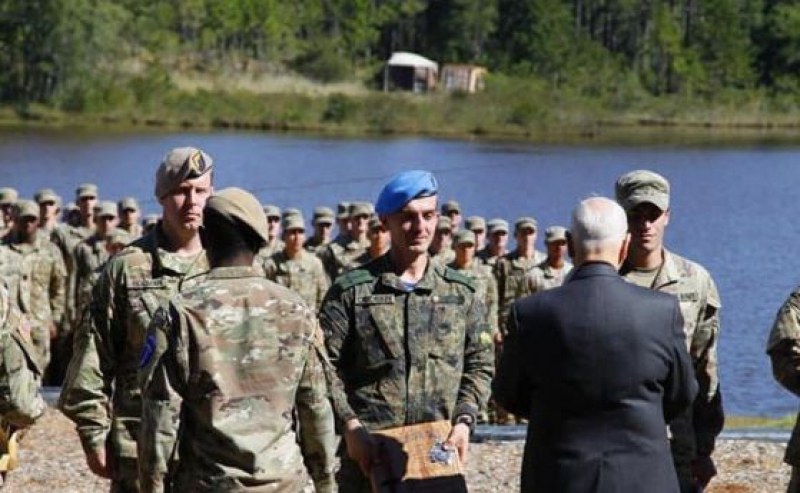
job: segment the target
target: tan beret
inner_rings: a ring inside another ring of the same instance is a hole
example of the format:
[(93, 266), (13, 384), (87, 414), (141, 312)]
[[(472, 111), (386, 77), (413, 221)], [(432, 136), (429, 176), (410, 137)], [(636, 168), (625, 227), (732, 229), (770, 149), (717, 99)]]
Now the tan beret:
[(191, 147), (180, 147), (172, 150), (166, 155), (160, 164), (156, 174), (155, 195), (158, 198), (163, 197), (178, 186), (185, 180), (198, 178), (211, 171), (213, 164), (212, 158), (204, 152), (198, 149)]
[(216, 211), (218, 213), (229, 220), (243, 224), (249, 228), (266, 242), (269, 241), (269, 234), (266, 216), (258, 199), (248, 192), (242, 189), (235, 187), (230, 187), (222, 190), (210, 197), (206, 203), (205, 209)]

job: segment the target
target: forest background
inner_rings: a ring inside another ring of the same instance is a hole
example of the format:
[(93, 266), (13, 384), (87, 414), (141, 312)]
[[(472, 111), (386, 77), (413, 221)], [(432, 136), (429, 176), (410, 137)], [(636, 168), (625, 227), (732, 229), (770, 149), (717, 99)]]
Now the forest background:
[[(0, 0), (0, 121), (60, 123), (79, 122), (328, 131), (339, 133), (371, 132), (528, 137), (550, 132), (592, 135), (600, 128), (653, 127), (782, 129), (800, 129), (800, 0), (42, 0)], [(435, 92), (423, 96), (380, 92), (383, 63), (395, 51), (412, 51), (442, 63), (476, 63), (490, 69), (485, 91), (479, 94)]]

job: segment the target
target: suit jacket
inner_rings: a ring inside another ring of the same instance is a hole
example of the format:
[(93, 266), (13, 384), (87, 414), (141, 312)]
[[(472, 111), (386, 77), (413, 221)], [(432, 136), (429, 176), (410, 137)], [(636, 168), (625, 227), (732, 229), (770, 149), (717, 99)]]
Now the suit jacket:
[(698, 388), (686, 347), (682, 318), (676, 297), (641, 288), (624, 281), (608, 263), (590, 263), (577, 268), (562, 287), (523, 298), (513, 305), (508, 320), (508, 331), (493, 388), (496, 401), (510, 412), (529, 418), (521, 485), (522, 492), (562, 493), (613, 492), (678, 492), (679, 488), (670, 453), (665, 423), (690, 405)]

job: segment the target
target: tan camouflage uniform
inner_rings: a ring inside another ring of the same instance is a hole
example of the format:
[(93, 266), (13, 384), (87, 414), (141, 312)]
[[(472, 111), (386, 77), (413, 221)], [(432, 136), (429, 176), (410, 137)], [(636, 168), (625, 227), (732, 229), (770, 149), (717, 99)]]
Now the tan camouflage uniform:
[[(676, 418), (670, 425), (672, 455), (681, 478), (691, 474), (687, 472), (693, 457), (709, 457), (714, 449), (716, 439), (725, 424), (718, 375), (717, 347), (720, 331), (720, 313), (721, 303), (717, 288), (708, 271), (698, 264), (664, 249), (663, 262), (650, 288), (657, 291), (673, 294), (678, 298), (683, 319), (687, 343), (699, 387), (697, 397), (688, 415)], [(624, 263), (620, 271), (622, 277), (631, 278), (631, 268)]]
[(18, 278), (18, 306), (31, 325), (31, 338), (42, 368), (46, 367), (50, 359), (50, 329), (53, 324), (57, 326), (61, 323), (65, 310), (67, 277), (64, 263), (57, 247), (38, 231), (33, 244), (17, 242), (13, 233), (6, 238), (6, 246), (21, 256)]
[(565, 261), (561, 269), (556, 269), (549, 265), (546, 260), (533, 268), (529, 273), (526, 280), (529, 294), (532, 294), (541, 291), (552, 289), (561, 286), (573, 267), (571, 263)]
[(73, 255), (75, 262), (75, 268), (73, 272), (73, 282), (75, 289), (75, 298), (72, 302), (78, 317), (83, 316), (90, 302), (93, 288), (100, 274), (100, 268), (107, 261), (109, 257), (106, 247), (106, 241), (98, 236), (93, 235), (77, 244), (75, 248)]
[[(797, 396), (800, 396), (800, 288), (796, 288), (791, 294), (779, 310), (768, 338), (766, 351), (771, 360), (774, 378), (785, 388)], [(785, 452), (784, 461), (792, 466), (791, 478), (786, 492), (793, 493), (800, 493), (800, 419), (797, 419)]]
[(292, 290), (300, 295), (308, 305), (316, 312), (319, 308), (330, 284), (320, 260), (308, 251), (303, 250), (298, 253), (297, 258), (289, 259), (283, 251), (275, 254), (262, 265), (266, 278)]
[[(334, 386), (333, 400), (338, 424), (357, 417), (368, 430), (375, 430), (452, 418), (466, 413), (474, 419), (487, 400), (494, 368), (491, 330), (486, 321), (486, 310), (471, 280), (462, 274), (444, 266), (430, 262), (422, 279), (410, 290), (396, 274), (388, 254), (360, 268), (342, 275), (330, 289), (320, 311), (320, 321), (331, 363), (336, 367), (339, 378)], [(369, 491), (369, 483), (352, 460), (342, 456), (342, 467), (336, 479), (341, 491)], [(334, 391), (343, 388), (344, 394)]]
[(265, 262), (273, 255), (283, 250), (284, 246), (284, 243), (281, 239), (275, 238), (259, 250), (257, 257), (261, 263)]
[(166, 478), (159, 466), (163, 460), (141, 462), (141, 483), (143, 492), (161, 491), (170, 482), (172, 491), (199, 492), (236, 491), (301, 491), (308, 482), (307, 469), (320, 492), (333, 491), (336, 441), (332, 411), (323, 363), (324, 350), (315, 315), (297, 294), (265, 279), (257, 269), (248, 267), (223, 267), (214, 269), (193, 289), (185, 291), (158, 312), (151, 325), (142, 359), (143, 419), (139, 444), (145, 458), (168, 454), (170, 450), (149, 452), (159, 447), (156, 424), (164, 419), (161, 412), (169, 400), (170, 388), (181, 396), (181, 426), (178, 437), (180, 461), (175, 469), (172, 464)]
[[(59, 407), (76, 425), (84, 450), (106, 449), (116, 476), (112, 482), (112, 491), (136, 491), (138, 482), (136, 441), (141, 410), (141, 396), (137, 380), (138, 363), (148, 324), (159, 306), (179, 291), (183, 278), (209, 270), (205, 252), (191, 258), (182, 257), (160, 248), (165, 243), (159, 226), (154, 231), (128, 246), (105, 264), (95, 286), (87, 317), (75, 333), (74, 352), (62, 390)], [(169, 440), (169, 428), (165, 427), (165, 440)]]
[(494, 273), (497, 280), (499, 301), (498, 312), (499, 319), (498, 324), (501, 332), (505, 335), (505, 326), (512, 302), (516, 300), (531, 294), (526, 279), (531, 270), (546, 259), (546, 253), (535, 250), (531, 259), (522, 258), (516, 249), (498, 260), (494, 268)]
[(335, 240), (324, 247), (318, 255), (323, 264), (326, 273), (331, 283), (343, 273), (359, 266), (358, 260), (366, 251), (369, 246), (369, 241), (365, 239), (363, 242), (351, 239), (349, 235), (342, 235)]
[(453, 262), (447, 266), (470, 278), (473, 282), (476, 291), (476, 295), (483, 300), (486, 307), (487, 319), (493, 333), (498, 332), (498, 294), (497, 283), (490, 267), (475, 259), (469, 267), (464, 269), (459, 268)]
[(59, 224), (51, 233), (51, 240), (61, 252), (67, 272), (68, 280), (65, 297), (66, 301), (64, 319), (61, 330), (65, 332), (71, 331), (77, 323), (80, 316), (75, 305), (76, 295), (76, 287), (73, 282), (75, 277), (71, 276), (75, 269), (75, 260), (74, 253), (77, 245), (94, 234), (94, 227), (72, 226), (65, 224)]
[(135, 223), (125, 226), (120, 225), (118, 227), (127, 231), (130, 236), (130, 238), (134, 240), (140, 238), (143, 234), (143, 228), (139, 223)]

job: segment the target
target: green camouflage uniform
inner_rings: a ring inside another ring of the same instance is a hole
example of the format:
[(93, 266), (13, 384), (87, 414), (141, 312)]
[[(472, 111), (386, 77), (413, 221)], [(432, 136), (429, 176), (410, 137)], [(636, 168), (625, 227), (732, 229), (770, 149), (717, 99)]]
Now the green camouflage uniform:
[[(800, 396), (800, 288), (796, 288), (790, 295), (778, 312), (770, 333), (766, 349), (772, 364), (773, 375), (777, 381), (796, 396)], [(800, 417), (795, 423), (784, 457), (784, 461), (792, 466), (792, 472), (788, 493), (800, 493)]]
[(320, 260), (309, 252), (303, 250), (298, 253), (298, 258), (289, 259), (283, 251), (275, 254), (262, 265), (266, 278), (292, 290), (300, 295), (309, 306), (316, 311), (320, 307), (326, 292), (330, 285)]
[[(339, 378), (333, 387), (334, 410), (339, 425), (356, 416), (370, 431), (452, 418), (465, 413), (475, 419), (488, 398), (494, 368), (491, 330), (486, 321), (486, 309), (470, 278), (445, 266), (430, 262), (424, 275), (411, 290), (395, 273), (390, 253), (364, 266), (341, 276), (330, 289), (320, 311), (320, 321), (331, 363), (336, 367)], [(343, 457), (337, 481), (341, 491), (369, 491), (369, 484), (353, 460)]]
[(88, 306), (91, 299), (92, 291), (97, 279), (100, 275), (100, 268), (107, 261), (109, 256), (106, 247), (106, 241), (95, 234), (77, 244), (73, 254), (75, 268), (72, 274), (75, 298), (72, 302), (78, 318), (84, 315), (85, 310)]
[(475, 259), (470, 266), (464, 269), (459, 268), (453, 263), (449, 264), (449, 267), (469, 277), (473, 282), (476, 292), (476, 296), (483, 300), (486, 307), (487, 319), (493, 333), (498, 331), (498, 292), (497, 283), (491, 268)]
[[(171, 483), (172, 492), (208, 492), (231, 491), (286, 492), (301, 491), (308, 483), (307, 468), (319, 492), (334, 491), (335, 438), (333, 414), (328, 395), (322, 340), (314, 314), (297, 294), (265, 279), (257, 269), (249, 267), (224, 267), (211, 270), (202, 283), (172, 299), (168, 306), (158, 312), (150, 326), (142, 356), (140, 375), (143, 392), (143, 415), (139, 445), (142, 452), (140, 480), (143, 492), (163, 491), (166, 483)], [(158, 448), (158, 424), (166, 418), (162, 414), (170, 399), (170, 388), (181, 396), (181, 422), (178, 440), (180, 460), (176, 468), (170, 467), (167, 478), (159, 467), (172, 451)], [(146, 457), (160, 457), (151, 463)]]
[(324, 247), (318, 255), (323, 264), (326, 273), (331, 283), (343, 273), (359, 266), (358, 260), (366, 251), (369, 246), (369, 241), (365, 240), (361, 242), (352, 239), (347, 235), (342, 235), (335, 240)]
[(37, 233), (33, 244), (17, 242), (14, 233), (6, 238), (6, 246), (21, 256), (21, 261), (18, 266), (18, 306), (31, 325), (31, 338), (42, 368), (46, 367), (50, 359), (50, 328), (52, 324), (60, 324), (65, 311), (67, 277), (65, 264), (57, 247), (42, 234)]
[(520, 257), (519, 252), (515, 250), (497, 260), (494, 269), (494, 274), (497, 280), (499, 304), (498, 311), (500, 331), (505, 335), (505, 326), (512, 302), (516, 300), (531, 294), (526, 279), (531, 270), (546, 259), (546, 254), (536, 250), (530, 259)]
[[(690, 466), (693, 457), (710, 457), (714, 449), (716, 438), (723, 428), (724, 418), (718, 372), (717, 349), (720, 330), (720, 311), (721, 303), (717, 288), (708, 271), (698, 264), (664, 249), (664, 260), (650, 288), (657, 291), (673, 294), (678, 298), (684, 322), (684, 330), (699, 389), (693, 408), (670, 423), (672, 453), (680, 481), (684, 486), (691, 476)], [(620, 270), (621, 276), (631, 279), (631, 268), (625, 263)]]
[[(137, 380), (138, 362), (147, 327), (159, 306), (180, 290), (183, 278), (207, 271), (208, 263), (204, 252), (193, 258), (182, 257), (160, 248), (166, 243), (158, 226), (155, 230), (126, 247), (105, 264), (95, 286), (87, 317), (76, 331), (73, 355), (62, 390), (59, 406), (66, 416), (75, 422), (82, 445), (87, 450), (106, 449), (115, 474), (112, 491), (136, 491), (138, 481), (136, 440), (141, 409), (141, 396)], [(165, 426), (164, 439), (169, 441), (170, 428)]]
[(555, 288), (561, 286), (571, 271), (573, 267), (571, 263), (565, 261), (561, 269), (555, 269), (548, 264), (546, 260), (533, 268), (529, 273), (527, 277), (528, 290), (530, 294)]

